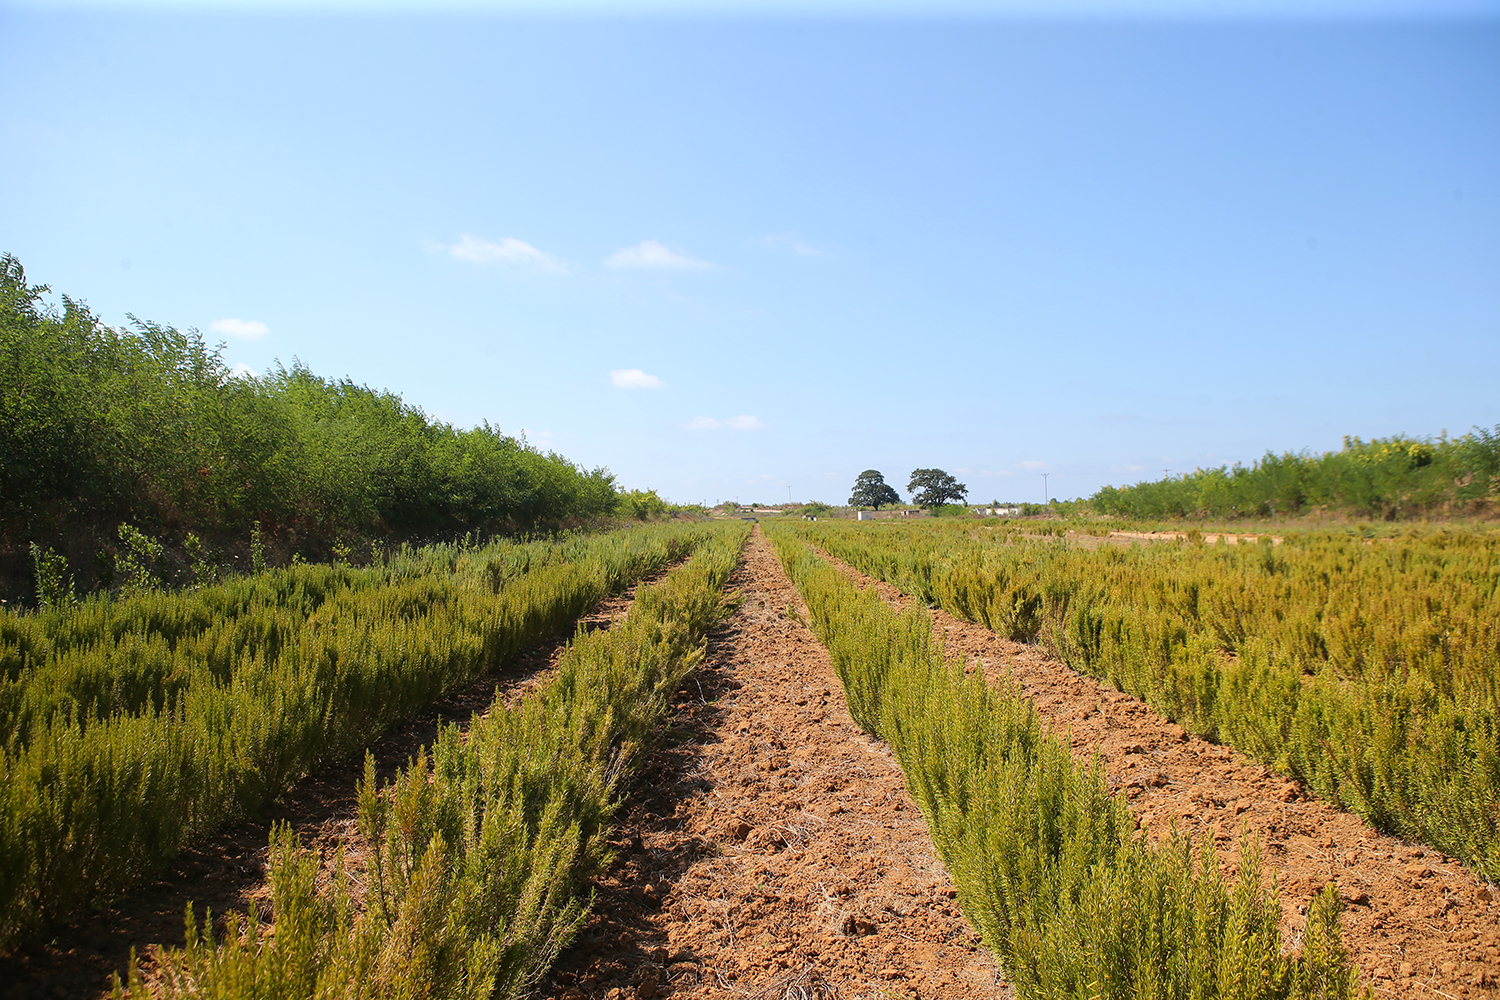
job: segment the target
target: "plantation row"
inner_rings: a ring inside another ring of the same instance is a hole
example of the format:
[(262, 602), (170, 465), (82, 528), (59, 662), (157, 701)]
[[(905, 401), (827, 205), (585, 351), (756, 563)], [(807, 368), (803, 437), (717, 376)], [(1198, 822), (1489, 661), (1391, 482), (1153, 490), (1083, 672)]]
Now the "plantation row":
[(891, 746), (957, 888), (959, 903), (1025, 999), (1062, 997), (1268, 1000), (1292, 997), (1331, 1000), (1362, 995), (1341, 944), (1336, 891), (1328, 885), (1309, 909), (1300, 955), (1282, 954), (1277, 899), (1261, 885), (1256, 844), (1243, 844), (1239, 873), (1226, 883), (1208, 843), (1196, 854), (1185, 837), (1159, 844), (1140, 838), (1123, 798), (1109, 796), (1099, 769), (1077, 767), (1067, 747), (1046, 732), (1028, 700), (991, 687), (933, 646), (931, 616), (919, 608), (896, 612), (870, 590), (861, 591), (800, 539), (813, 533), (779, 523), (767, 527), (784, 565), (808, 605), (812, 627), (828, 647), (855, 721)]
[(353, 898), (354, 875), (338, 859), (330, 893), (317, 894), (318, 861), (282, 826), (270, 836), (275, 935), (234, 919), (221, 945), (189, 915), (188, 947), (158, 954), (159, 990), (153, 993), (136, 968), (115, 996), (137, 1000), (176, 996), (509, 998), (531, 991), (589, 913), (590, 881), (611, 861), (607, 841), (618, 785), (630, 775), (675, 689), (701, 657), (705, 633), (726, 612), (722, 591), (748, 531), (742, 523), (707, 528), (691, 561), (639, 594), (626, 620), (608, 631), (576, 637), (551, 680), (511, 709), (498, 700), (462, 734), (456, 724), (445, 727), (431, 751), (410, 762), (388, 785), (378, 785), (370, 758), (359, 791), (359, 831), (375, 847), (372, 869), (358, 874), (369, 886), (360, 906)]
[(0, 951), (39, 926), (127, 888), (189, 844), (276, 797), (317, 765), (359, 749), (404, 716), (568, 625), (598, 600), (667, 565), (718, 535), (710, 524), (637, 528), (552, 542), (504, 543), (476, 549), (453, 545), (401, 551), (371, 568), (302, 564), (185, 592), (148, 591), (114, 599), (102, 595), (26, 615), (0, 610)]
[(1084, 549), (1060, 540), (1030, 538), (1003, 525), (798, 523), (785, 530), (924, 601), (1016, 640), (1041, 640), (1074, 669), (1108, 681), (1202, 736), (1229, 744), (1302, 781), (1323, 798), (1353, 811), (1382, 829), (1429, 843), (1470, 863), (1488, 880), (1500, 879), (1500, 620), (1500, 536), (1478, 531), (1416, 528), (1397, 538), (1367, 540), (1326, 532), (1289, 533), (1281, 545), (1206, 545), (1190, 542)]

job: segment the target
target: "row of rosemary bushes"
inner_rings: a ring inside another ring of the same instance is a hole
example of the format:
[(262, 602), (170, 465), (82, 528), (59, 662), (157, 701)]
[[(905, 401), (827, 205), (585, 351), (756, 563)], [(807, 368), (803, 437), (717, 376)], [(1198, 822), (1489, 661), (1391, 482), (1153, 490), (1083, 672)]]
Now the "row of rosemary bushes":
[(1023, 998), (1250, 1000), (1300, 997), (1328, 1000), (1362, 995), (1341, 942), (1336, 890), (1327, 886), (1309, 910), (1299, 954), (1283, 953), (1277, 896), (1262, 885), (1256, 844), (1243, 842), (1236, 877), (1225, 879), (1209, 842), (1199, 852), (1181, 835), (1159, 844), (1141, 837), (1122, 797), (1108, 794), (1100, 768), (1075, 765), (1066, 746), (1045, 731), (1028, 700), (992, 687), (934, 646), (931, 615), (916, 606), (898, 613), (870, 590), (862, 591), (799, 540), (794, 526), (767, 527), (809, 610), (810, 623), (829, 650), (856, 722), (891, 746), (956, 886), (964, 913), (1002, 963)]
[(466, 998), (519, 997), (532, 990), (588, 914), (590, 882), (611, 860), (607, 837), (622, 781), (628, 779), (673, 693), (701, 657), (706, 632), (727, 610), (722, 591), (748, 531), (743, 524), (719, 525), (687, 564), (640, 593), (626, 619), (609, 630), (577, 636), (551, 680), (510, 709), (499, 700), (463, 730), (452, 724), (387, 784), (379, 784), (370, 758), (358, 792), (360, 833), (371, 846), (369, 866), (358, 870), (335, 856), (328, 891), (318, 893), (319, 859), (281, 825), (270, 836), (274, 931), (234, 914), (220, 944), (189, 910), (186, 948), (157, 950), (152, 983), (134, 966), (114, 996), (138, 999), (185, 996)]
[(1392, 537), (1367, 539), (1344, 532), (1298, 532), (1252, 544), (1203, 544), (1201, 539), (1089, 548), (1063, 540), (1029, 539), (1000, 527), (932, 525), (842, 525), (817, 523), (796, 527), (828, 552), (958, 616), (1020, 641), (1042, 640), (1073, 668), (1108, 681), (1204, 737), (1226, 743), (1303, 782), (1320, 796), (1391, 832), (1431, 844), (1470, 863), (1487, 879), (1500, 880), (1500, 616), (1500, 534), (1479, 529), (1415, 527)]
[(298, 565), (180, 592), (148, 591), (62, 602), (29, 615), (0, 610), (0, 952), (45, 924), (123, 890), (220, 825), (251, 813), (320, 763), (353, 752), (413, 711), (568, 625), (599, 599), (684, 556), (713, 533), (708, 524), (648, 526), (556, 541), (404, 549), (375, 566)]

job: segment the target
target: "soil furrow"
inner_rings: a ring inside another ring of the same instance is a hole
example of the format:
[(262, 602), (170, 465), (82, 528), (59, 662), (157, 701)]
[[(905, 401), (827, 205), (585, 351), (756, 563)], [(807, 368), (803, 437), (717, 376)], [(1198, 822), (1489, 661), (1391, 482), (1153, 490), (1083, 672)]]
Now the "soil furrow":
[[(1212, 836), (1226, 863), (1233, 864), (1242, 830), (1261, 840), (1265, 872), (1276, 879), (1283, 911), (1285, 940), (1298, 947), (1308, 901), (1327, 884), (1334, 881), (1344, 902), (1344, 939), (1355, 964), (1380, 997), (1500, 999), (1500, 892), (1455, 860), (1430, 847), (1379, 833), (1358, 817), (1311, 797), (1295, 782), (1230, 749), (1191, 735), (1139, 700), (1069, 668), (1038, 646), (1012, 642), (936, 609), (934, 630), (950, 654), (980, 665), (995, 684), (1009, 676), (1056, 732), (1068, 734), (1078, 760), (1100, 754), (1112, 789), (1123, 789), (1143, 827), (1154, 837), (1164, 837), (1174, 825), (1198, 840)], [(914, 599), (820, 552), (862, 586), (873, 586), (890, 603), (904, 607)]]
[[(203, 844), (184, 850), (156, 879), (86, 920), (59, 929), (51, 940), (34, 944), (0, 961), (0, 997), (28, 1000), (32, 998), (96, 998), (108, 995), (111, 974), (118, 971), (122, 977), (132, 949), (143, 955), (151, 944), (182, 944), (185, 909), (190, 902), (201, 920), (206, 907), (214, 912), (217, 924), (227, 912), (269, 909), (269, 887), (265, 881), (268, 837), (272, 823), (289, 822), (307, 845), (318, 849), (327, 863), (342, 846), (347, 860), (357, 865), (365, 848), (357, 830), (355, 789), (363, 774), (365, 749), (348, 758), (303, 779), (257, 817), (224, 830)], [(576, 632), (571, 629), (548, 639), (460, 691), (445, 696), (397, 726), (366, 748), (375, 758), (379, 776), (389, 778), (423, 747), (432, 745), (440, 728), (451, 723), (467, 724), (476, 712), (484, 714), (498, 694), (510, 705), (548, 676)], [(620, 595), (606, 598), (578, 620), (577, 626), (589, 631), (608, 628), (627, 614), (639, 587), (655, 582), (684, 560), (678, 560)]]
[(707, 660), (677, 694), (666, 735), (622, 806), (616, 831), (617, 862), (599, 886), (594, 915), (574, 945), (562, 955), (543, 994), (560, 998), (846, 998), (990, 998), (1006, 994), (995, 965), (962, 918), (923, 821), (887, 748), (860, 732), (847, 711), (826, 650), (787, 608), (806, 609), (758, 529), (730, 586), (743, 592), (744, 604), (711, 638)]

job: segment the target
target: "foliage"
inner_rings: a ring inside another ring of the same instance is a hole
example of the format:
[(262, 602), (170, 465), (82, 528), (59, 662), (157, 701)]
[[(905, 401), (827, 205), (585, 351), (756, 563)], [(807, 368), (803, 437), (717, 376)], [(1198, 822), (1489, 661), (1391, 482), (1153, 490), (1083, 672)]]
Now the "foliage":
[(365, 745), (392, 723), (569, 624), (599, 600), (686, 554), (714, 533), (707, 524), (640, 527), (612, 533), (527, 543), (402, 547), (371, 568), (304, 564), (177, 593), (140, 589), (114, 599), (101, 595), (33, 614), (0, 613), (0, 951), (47, 921), (110, 898), (225, 822), (253, 812), (315, 766)]
[(809, 517), (823, 517), (828, 515), (833, 512), (834, 508), (827, 504), (815, 501), (804, 505), (795, 512), (801, 515)]
[(655, 491), (634, 490), (620, 493), (617, 503), (617, 511), (624, 516), (640, 520), (654, 520), (669, 516), (673, 509), (672, 505), (658, 496)]
[[(701, 657), (704, 635), (727, 609), (721, 592), (747, 532), (739, 525), (717, 528), (690, 562), (640, 594), (626, 620), (607, 631), (578, 635), (548, 683), (511, 709), (499, 698), (463, 731), (453, 724), (388, 783), (379, 783), (370, 757), (358, 790), (360, 834), (373, 849), (369, 867), (357, 874), (338, 858), (329, 892), (317, 894), (318, 861), (284, 827), (272, 832), (270, 864), (275, 924), (271, 934), (235, 917), (218, 947), (190, 913), (186, 949), (157, 949), (158, 991), (152, 992), (133, 963), (128, 988), (115, 988), (120, 1000), (185, 996), (511, 998), (529, 994), (588, 915), (590, 879), (604, 870), (612, 856), (607, 841), (619, 789), (637, 764), (672, 694)], [(346, 887), (356, 876), (372, 887), (358, 913)]]
[(1271, 1000), (1276, 997), (1332, 1000), (1361, 996), (1340, 939), (1336, 888), (1327, 886), (1310, 910), (1301, 954), (1283, 954), (1275, 889), (1263, 888), (1256, 844), (1242, 842), (1237, 876), (1226, 881), (1210, 844), (1195, 852), (1188, 838), (1175, 835), (1159, 845), (1141, 837), (1122, 796), (1108, 794), (1100, 767), (1078, 768), (1065, 744), (1046, 731), (1030, 702), (945, 658), (933, 638), (933, 621), (919, 606), (897, 613), (871, 589), (861, 591), (796, 538), (826, 539), (820, 527), (793, 522), (770, 529), (783, 562), (806, 601), (812, 626), (828, 647), (852, 714), (861, 727), (889, 743), (952, 878), (965, 914), (1000, 960), (1023, 1000), (1080, 996), (1110, 1000)]
[(1387, 831), (1426, 842), (1475, 866), (1487, 879), (1500, 879), (1500, 619), (1500, 534), (1478, 530), (1410, 528), (1384, 538), (1366, 538), (1362, 531), (1288, 532), (1282, 544), (1205, 545), (1202, 537), (1142, 546), (1106, 545), (1093, 550), (1021, 532), (1058, 522), (892, 524), (851, 531), (851, 526), (822, 522), (797, 529), (831, 554), (932, 604), (1017, 641), (1043, 641), (1074, 669), (1108, 681), (1200, 735), (1235, 746)]
[(912, 472), (907, 490), (912, 494), (913, 503), (921, 507), (931, 509), (948, 503), (961, 504), (967, 495), (967, 485), (958, 482), (953, 476), (939, 469), (917, 469)]
[(1339, 452), (1267, 454), (1248, 468), (1237, 464), (1126, 487), (1105, 487), (1089, 499), (1099, 512), (1141, 519), (1181, 517), (1227, 518), (1290, 515), (1316, 508), (1359, 516), (1393, 519), (1478, 508), (1500, 496), (1500, 428), (1492, 431), (1477, 427), (1461, 438), (1415, 439), (1400, 437), (1367, 441), (1347, 437)]
[(615, 512), (622, 516), (644, 521), (659, 520), (676, 516), (704, 517), (708, 516), (707, 510), (700, 505), (682, 505), (674, 504), (661, 498), (654, 490), (635, 490), (620, 493)]
[(866, 470), (857, 477), (848, 505), (852, 507), (871, 507), (877, 510), (884, 505), (900, 503), (900, 496), (892, 487), (885, 483), (883, 476), (878, 470)]
[(933, 517), (968, 517), (972, 513), (966, 505), (945, 503), (933, 507), (927, 512)]
[(32, 559), (37, 602), (39, 607), (48, 608), (72, 604), (75, 599), (73, 578), (69, 572), (66, 558), (56, 553), (51, 548), (43, 549), (33, 542), (28, 546)]
[(164, 546), (127, 522), (118, 525), (118, 535), (122, 548), (115, 554), (114, 577), (125, 590), (148, 590), (160, 588), (162, 584), (161, 576), (164, 557)]
[(81, 523), (133, 523), (160, 537), (162, 528), (185, 522), (202, 536), (243, 539), (252, 521), (262, 520), (268, 534), (292, 530), (309, 544), (350, 534), (457, 535), (469, 530), (494, 533), (570, 523), (614, 512), (617, 500), (613, 477), (605, 469), (584, 470), (553, 453), (542, 453), (486, 424), (465, 431), (436, 421), (392, 393), (315, 375), (299, 362), (256, 378), (232, 376), (220, 354), (197, 334), (135, 319), (129, 331), (108, 328), (80, 302), (63, 296), (61, 312), (44, 305), (45, 286), (30, 285), (18, 260), (0, 257), (0, 543), (15, 544), (76, 532)]

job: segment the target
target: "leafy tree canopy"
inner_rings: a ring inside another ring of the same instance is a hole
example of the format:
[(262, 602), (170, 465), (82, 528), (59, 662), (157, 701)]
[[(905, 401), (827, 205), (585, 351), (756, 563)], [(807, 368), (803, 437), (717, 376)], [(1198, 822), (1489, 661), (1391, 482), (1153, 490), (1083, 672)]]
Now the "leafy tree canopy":
[(852, 494), (848, 502), (852, 507), (872, 507), (878, 510), (881, 506), (900, 502), (899, 494), (890, 485), (886, 484), (882, 474), (875, 470), (866, 470), (857, 477)]
[(29, 284), (17, 258), (0, 254), (0, 555), (23, 548), (30, 539), (49, 543), (80, 534), (86, 525), (138, 524), (156, 534), (186, 525), (211, 537), (242, 537), (255, 521), (321, 545), (351, 535), (435, 536), (531, 529), (614, 513), (619, 499), (613, 475), (603, 468), (588, 470), (486, 424), (463, 430), (435, 420), (394, 393), (316, 375), (298, 361), (256, 377), (237, 377), (196, 332), (135, 320), (129, 329), (108, 328), (80, 301), (63, 296), (61, 311), (45, 304), (46, 286)]
[(940, 469), (918, 469), (913, 471), (907, 488), (913, 494), (913, 502), (922, 507), (929, 509), (950, 503), (962, 503), (967, 496), (967, 486), (959, 482), (951, 475)]

